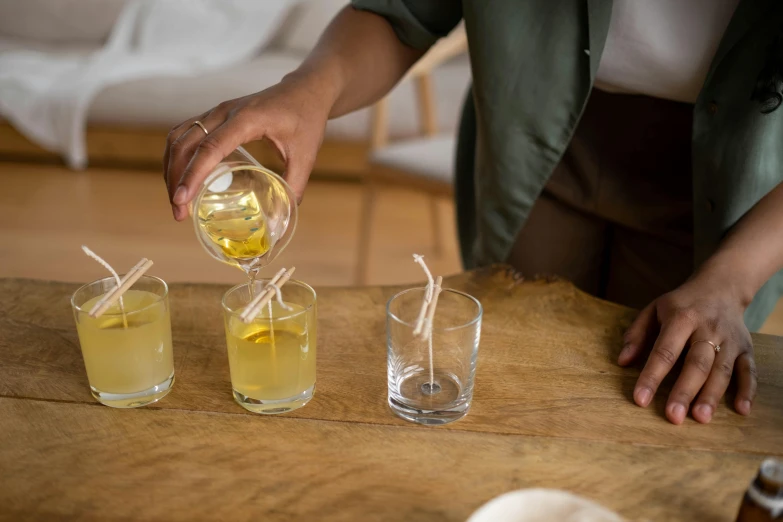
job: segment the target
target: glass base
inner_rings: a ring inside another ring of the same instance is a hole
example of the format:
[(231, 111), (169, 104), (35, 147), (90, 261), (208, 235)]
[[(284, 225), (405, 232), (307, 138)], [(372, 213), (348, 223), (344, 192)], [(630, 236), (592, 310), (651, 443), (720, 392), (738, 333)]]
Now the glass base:
[(458, 420), (464, 417), (468, 412), (470, 408), (469, 400), (462, 404), (447, 409), (433, 410), (423, 410), (414, 408), (401, 402), (389, 396), (388, 403), (391, 411), (402, 419), (424, 425), (441, 425), (450, 423)]
[(433, 382), (430, 382), (430, 374), (421, 366), (414, 366), (408, 371), (402, 374), (397, 378), (392, 378), (389, 383), (388, 404), (393, 413), (406, 420), (426, 425), (437, 425), (446, 424), (458, 420), (466, 415), (470, 406), (470, 392), (464, 390), (456, 376), (449, 372), (442, 371), (436, 368), (433, 373)]
[(164, 397), (170, 392), (175, 380), (173, 371), (170, 376), (163, 382), (144, 391), (128, 394), (114, 394), (101, 391), (91, 386), (91, 393), (100, 403), (110, 407), (119, 408), (133, 408), (145, 406), (156, 402)]
[(302, 393), (295, 396), (283, 399), (269, 400), (256, 399), (248, 397), (233, 389), (233, 394), (236, 402), (245, 409), (254, 413), (267, 414), (277, 414), (289, 412), (302, 407), (308, 403), (313, 397), (315, 389), (315, 384)]

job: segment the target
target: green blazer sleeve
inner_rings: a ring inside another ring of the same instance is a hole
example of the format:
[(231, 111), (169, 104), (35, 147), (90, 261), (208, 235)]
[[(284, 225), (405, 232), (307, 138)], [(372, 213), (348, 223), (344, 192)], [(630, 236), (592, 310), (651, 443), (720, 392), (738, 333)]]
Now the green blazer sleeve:
[(432, 46), (439, 38), (447, 35), (458, 24), (462, 17), (462, 7), (461, 2), (454, 0), (352, 0), (351, 4), (357, 9), (373, 12), (386, 18), (392, 26), (399, 39), (406, 45), (421, 50), (425, 50)]

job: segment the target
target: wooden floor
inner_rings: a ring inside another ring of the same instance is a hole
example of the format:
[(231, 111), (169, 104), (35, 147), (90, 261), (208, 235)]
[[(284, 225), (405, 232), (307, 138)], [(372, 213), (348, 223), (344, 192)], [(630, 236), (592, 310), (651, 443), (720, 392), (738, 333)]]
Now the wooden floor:
[[(141, 170), (91, 169), (84, 172), (74, 172), (55, 165), (0, 163), (0, 266), (0, 277), (24, 277), (72, 282), (89, 281), (104, 275), (103, 269), (83, 255), (80, 246), (85, 243), (122, 272), (146, 256), (156, 263), (151, 273), (171, 282), (208, 282), (235, 284), (243, 281), (242, 273), (207, 256), (196, 240), (190, 220), (179, 224), (172, 219), (161, 175)], [(312, 181), (300, 210), (299, 225), (295, 236), (285, 253), (270, 268), (269, 272), (283, 265), (297, 267), (297, 277), (316, 286), (351, 285), (354, 280), (358, 240), (361, 187), (356, 183)], [(444, 200), (440, 205), (444, 251), (440, 258), (432, 255), (432, 229), (426, 197), (411, 191), (383, 188), (378, 198), (371, 251), (369, 278), (371, 284), (395, 284), (422, 281), (421, 271), (411, 258), (412, 252), (424, 254), (433, 272), (445, 275), (457, 273), (460, 269), (452, 202)], [(783, 336), (783, 306), (779, 305), (762, 331)]]
[[(75, 172), (56, 166), (29, 164), (0, 163), (0, 208), (5, 217), (0, 222), (0, 277), (25, 277), (75, 282), (92, 280), (103, 275), (104, 270), (82, 253), (80, 246), (85, 243), (122, 273), (144, 256), (156, 262), (151, 273), (171, 282), (212, 282), (232, 284), (243, 282), (243, 274), (235, 268), (220, 264), (205, 253), (197, 241), (190, 220), (178, 224), (173, 220), (161, 175), (141, 170), (90, 169), (84, 172)], [(354, 280), (359, 224), (361, 186), (357, 183), (313, 181), (301, 206), (297, 233), (284, 254), (270, 266), (269, 272), (283, 265), (297, 267), (297, 277), (313, 285), (352, 285)], [(412, 260), (412, 252), (424, 254), (433, 272), (445, 275), (457, 273), (460, 269), (452, 203), (444, 199), (440, 205), (444, 251), (441, 257), (431, 255), (432, 233), (428, 202), (424, 196), (411, 191), (383, 189), (378, 200), (369, 272), (370, 284), (406, 283), (423, 280), (421, 269)]]

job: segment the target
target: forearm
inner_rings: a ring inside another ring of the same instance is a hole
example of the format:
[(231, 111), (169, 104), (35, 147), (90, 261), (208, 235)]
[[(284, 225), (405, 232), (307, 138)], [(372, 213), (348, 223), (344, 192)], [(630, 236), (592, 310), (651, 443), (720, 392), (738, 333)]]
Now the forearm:
[(382, 16), (348, 7), (343, 9), (330, 24), (311, 53), (298, 69), (285, 77), (284, 82), (297, 82), (316, 92), (330, 109), (329, 116), (333, 118), (369, 105), (384, 96), (404, 75), (407, 70), (422, 56), (423, 52), (406, 46), (398, 39), (391, 26)]
[(738, 223), (722, 243), (714, 255), (700, 268), (695, 277), (707, 274), (729, 286), (743, 304), (747, 306), (764, 283), (777, 272), (783, 268), (783, 184), (779, 184), (753, 207)]

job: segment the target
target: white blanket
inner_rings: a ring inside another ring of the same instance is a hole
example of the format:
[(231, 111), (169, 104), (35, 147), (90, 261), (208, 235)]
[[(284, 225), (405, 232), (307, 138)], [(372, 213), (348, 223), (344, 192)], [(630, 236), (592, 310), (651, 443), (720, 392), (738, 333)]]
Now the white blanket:
[(270, 38), (295, 0), (133, 0), (128, 3), (119, 17), (105, 46), (91, 56), (55, 55), (29, 51), (0, 52), (0, 113), (31, 140), (52, 151), (61, 153), (72, 168), (85, 168), (87, 161), (85, 138), (86, 118), (90, 103), (98, 92), (104, 87), (138, 78), (165, 75), (188, 76), (223, 67), (253, 57)]

